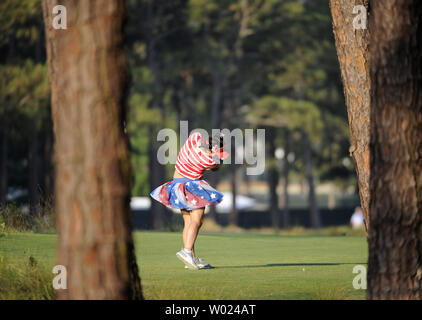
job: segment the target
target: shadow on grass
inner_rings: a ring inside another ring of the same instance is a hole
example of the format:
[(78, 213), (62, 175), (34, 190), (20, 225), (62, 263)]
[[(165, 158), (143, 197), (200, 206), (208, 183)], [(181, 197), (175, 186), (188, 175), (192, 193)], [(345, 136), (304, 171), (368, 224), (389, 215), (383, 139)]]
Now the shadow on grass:
[(364, 262), (366, 263), (278, 263), (274, 264), (256, 265), (247, 265), (241, 266), (243, 265), (235, 266), (218, 266), (214, 268), (216, 268), (220, 269), (237, 268), (254, 268), (275, 267), (279, 267), (300, 266), (327, 266), (348, 265), (365, 265), (368, 263)]

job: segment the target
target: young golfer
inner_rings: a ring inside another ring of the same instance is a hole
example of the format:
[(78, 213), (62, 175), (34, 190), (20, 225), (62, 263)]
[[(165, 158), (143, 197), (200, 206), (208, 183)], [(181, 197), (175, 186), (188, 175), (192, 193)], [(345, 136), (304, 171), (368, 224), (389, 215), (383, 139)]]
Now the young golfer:
[(206, 206), (215, 205), (222, 201), (223, 195), (208, 184), (205, 180), (200, 180), (205, 170), (216, 170), (220, 167), (216, 162), (217, 159), (223, 160), (228, 157), (228, 153), (223, 150), (223, 135), (219, 135), (212, 137), (204, 137), (198, 132), (194, 132), (189, 137), (181, 149), (176, 162), (173, 180), (158, 187), (150, 193), (152, 198), (171, 208), (180, 209), (184, 220), (183, 239), (184, 248), (175, 255), (189, 268), (198, 270), (212, 267), (195, 255), (194, 246), (200, 228), (202, 224), (203, 217)]

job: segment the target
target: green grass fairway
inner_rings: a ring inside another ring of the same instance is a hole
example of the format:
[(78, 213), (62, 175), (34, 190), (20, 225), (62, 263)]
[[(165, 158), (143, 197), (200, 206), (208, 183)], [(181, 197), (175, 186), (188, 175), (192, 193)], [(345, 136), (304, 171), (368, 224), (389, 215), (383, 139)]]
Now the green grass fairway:
[[(354, 265), (366, 265), (367, 257), (366, 241), (364, 237), (346, 236), (284, 236), (243, 233), (239, 234), (218, 234), (204, 233), (199, 236), (196, 249), (200, 256), (215, 266), (214, 269), (197, 271), (184, 269), (182, 264), (174, 255), (182, 246), (180, 233), (148, 232), (136, 232), (134, 235), (144, 294), (146, 299), (365, 299), (365, 290), (355, 290), (352, 285), (352, 281), (355, 276), (352, 272)], [(0, 238), (0, 252), (8, 262), (18, 264), (31, 255), (51, 270), (54, 264), (56, 236), (44, 234), (9, 234)]]

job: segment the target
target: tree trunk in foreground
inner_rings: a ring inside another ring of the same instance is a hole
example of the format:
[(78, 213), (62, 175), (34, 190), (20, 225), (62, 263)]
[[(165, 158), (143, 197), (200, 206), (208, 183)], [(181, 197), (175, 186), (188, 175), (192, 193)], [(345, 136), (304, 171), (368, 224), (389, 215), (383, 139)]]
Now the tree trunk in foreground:
[(368, 234), (369, 226), (369, 201), (370, 197), (369, 186), (370, 164), (369, 141), (370, 137), (369, 133), (370, 121), (370, 90), (369, 67), (369, 33), (368, 29), (355, 29), (353, 24), (356, 14), (353, 14), (353, 8), (357, 5), (362, 5), (368, 8), (368, 0), (362, 0), (350, 1), (348, 0), (330, 0), (330, 4), (333, 21), (333, 26), (338, 57), (340, 66), (345, 98), (348, 114), (349, 125), (351, 134), (351, 141), (350, 154), (354, 160), (358, 181), (360, 198), (365, 220), (365, 228)]
[(369, 299), (422, 299), (422, 112), (422, 2), (418, 0), (373, 0), (371, 4), (371, 18), (370, 22), (371, 42), (370, 54), (371, 98), (371, 183), (369, 249), (368, 278), (368, 288), (367, 295)]
[[(74, 0), (44, 0), (43, 5), (49, 69), (52, 94), (52, 116), (54, 125), (55, 143), (56, 182), (55, 186), (58, 241), (58, 263), (67, 268), (67, 289), (58, 291), (59, 299), (142, 299), (139, 275), (134, 253), (129, 204), (130, 169), (128, 159), (127, 142), (123, 133), (124, 107), (126, 84), (126, 73), (122, 34), (125, 11), (124, 2), (117, 0), (78, 1)], [(52, 26), (52, 10), (58, 3), (67, 7), (67, 30), (55, 30)]]

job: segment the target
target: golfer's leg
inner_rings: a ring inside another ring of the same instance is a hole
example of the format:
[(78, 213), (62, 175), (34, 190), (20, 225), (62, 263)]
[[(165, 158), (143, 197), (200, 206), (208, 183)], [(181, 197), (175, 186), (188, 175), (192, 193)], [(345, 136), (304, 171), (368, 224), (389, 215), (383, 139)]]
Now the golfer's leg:
[(183, 236), (183, 244), (186, 249), (186, 244), (187, 232), (189, 227), (190, 221), (190, 215), (189, 211), (182, 209), (181, 210), (182, 216), (184, 221)]
[[(196, 239), (198, 234), (199, 234), (199, 231), (203, 223), (203, 216), (202, 214), (202, 218), (201, 218), (199, 226), (197, 230), (195, 239)], [(193, 245), (192, 252), (193, 256), (196, 257), (195, 250), (195, 242)]]
[[(203, 218), (202, 217), (198, 228), (198, 229), (196, 233), (196, 235), (195, 239), (196, 239), (203, 222)], [(193, 257), (196, 257), (195, 248), (195, 244), (193, 244), (192, 251)]]
[[(184, 248), (186, 248), (186, 244), (187, 232), (189, 227), (190, 221), (190, 215), (189, 211), (185, 210), (186, 209), (181, 209), (182, 216), (184, 221), (183, 236), (183, 242)], [(196, 257), (194, 247), (193, 245), (192, 251), (192, 255), (195, 257)]]
[(185, 248), (189, 250), (193, 250), (195, 241), (199, 230), (200, 225), (202, 224), (202, 220), (204, 212), (203, 208), (199, 209), (197, 209), (190, 211), (190, 221), (189, 226), (187, 232), (186, 239)]

